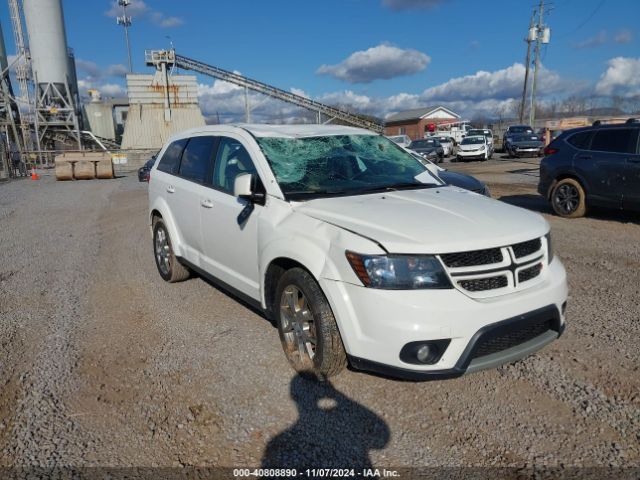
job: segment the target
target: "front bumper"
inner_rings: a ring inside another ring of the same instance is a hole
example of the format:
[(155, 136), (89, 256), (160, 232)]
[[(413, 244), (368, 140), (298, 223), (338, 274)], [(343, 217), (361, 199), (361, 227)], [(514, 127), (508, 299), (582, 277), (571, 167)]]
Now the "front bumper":
[(528, 149), (520, 149), (512, 148), (510, 153), (514, 156), (518, 157), (531, 156), (537, 156), (542, 155), (542, 150), (538, 148)]
[(457, 154), (457, 159), (464, 160), (472, 160), (483, 159), (487, 156), (486, 155), (485, 151), (479, 152), (468, 152), (470, 153), (459, 151)]
[[(568, 294), (565, 269), (556, 258), (548, 268), (544, 281), (531, 288), (506, 295), (487, 299), (474, 299), (457, 290), (432, 290), (398, 291), (378, 290), (332, 280), (321, 280), (321, 285), (332, 307), (352, 366), (356, 368), (407, 379), (450, 378), (517, 360), (536, 351), (559, 337), (564, 329), (564, 307)], [(505, 329), (526, 327), (530, 322), (541, 320), (541, 315), (550, 322), (549, 330), (524, 342), (489, 355), (477, 356), (474, 350), (489, 335), (498, 334)], [(419, 365), (407, 363), (400, 359), (400, 351), (408, 342), (450, 339), (449, 345), (440, 359), (434, 365)]]

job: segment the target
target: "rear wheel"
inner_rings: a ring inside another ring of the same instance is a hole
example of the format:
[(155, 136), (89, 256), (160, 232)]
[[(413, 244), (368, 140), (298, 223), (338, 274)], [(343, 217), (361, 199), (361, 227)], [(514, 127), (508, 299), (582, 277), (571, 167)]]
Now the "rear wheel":
[(166, 282), (173, 283), (181, 281), (189, 278), (190, 274), (189, 270), (179, 262), (173, 251), (171, 240), (166, 226), (162, 218), (155, 217), (153, 223), (153, 237), (154, 255), (159, 274)]
[(339, 374), (347, 365), (346, 355), (334, 316), (326, 298), (314, 278), (303, 268), (294, 268), (284, 273), (278, 283), (275, 299), (278, 303), (274, 309), (277, 313), (277, 324), (281, 341), (286, 357), (296, 371), (309, 374), (321, 380)]
[(586, 195), (582, 185), (576, 180), (571, 178), (567, 178), (557, 182), (552, 190), (550, 199), (553, 210), (559, 216), (567, 218), (577, 218), (586, 215)]

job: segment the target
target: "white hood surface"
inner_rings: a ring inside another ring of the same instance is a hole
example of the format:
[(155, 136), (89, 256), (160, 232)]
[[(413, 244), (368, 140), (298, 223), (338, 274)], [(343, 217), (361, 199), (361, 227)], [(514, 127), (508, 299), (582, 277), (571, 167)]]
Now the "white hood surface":
[(384, 193), (317, 199), (299, 203), (294, 206), (295, 211), (340, 227), (378, 242), (390, 253), (446, 253), (470, 250), (469, 245), (473, 245), (472, 250), (510, 245), (545, 235), (549, 229), (548, 223), (541, 215), (455, 187), (448, 186), (416, 190), (393, 191)]

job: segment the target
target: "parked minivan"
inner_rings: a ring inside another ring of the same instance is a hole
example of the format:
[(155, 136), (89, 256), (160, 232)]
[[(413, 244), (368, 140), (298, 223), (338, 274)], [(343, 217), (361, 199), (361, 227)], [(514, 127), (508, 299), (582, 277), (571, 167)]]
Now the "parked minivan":
[(151, 172), (149, 188), (149, 215), (155, 260), (160, 276), (169, 283), (187, 279), (192, 271), (205, 276), (261, 310), (277, 325), (285, 356), (295, 369), (322, 378), (337, 374), (347, 366), (408, 379), (448, 378), (510, 362), (532, 353), (558, 338), (564, 329), (567, 288), (565, 269), (553, 253), (548, 224), (542, 216), (444, 183), (413, 156), (383, 136), (362, 129), (340, 126), (304, 125), (219, 125), (192, 129), (173, 137), (162, 150)]
[(590, 206), (595, 206), (629, 210), (640, 210), (640, 146), (639, 142), (640, 120), (630, 119), (624, 124), (603, 125), (597, 122), (592, 126), (564, 131), (544, 149), (545, 158), (541, 162), (538, 190), (550, 203), (555, 213), (562, 217), (573, 218), (584, 216)]

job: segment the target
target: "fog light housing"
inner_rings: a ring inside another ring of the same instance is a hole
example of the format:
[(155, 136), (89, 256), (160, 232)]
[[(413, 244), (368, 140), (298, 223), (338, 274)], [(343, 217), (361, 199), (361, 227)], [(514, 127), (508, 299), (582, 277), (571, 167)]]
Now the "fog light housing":
[(450, 339), (441, 339), (437, 340), (410, 342), (403, 347), (400, 353), (400, 358), (403, 362), (416, 365), (431, 365), (437, 363), (444, 353), (450, 342)]

